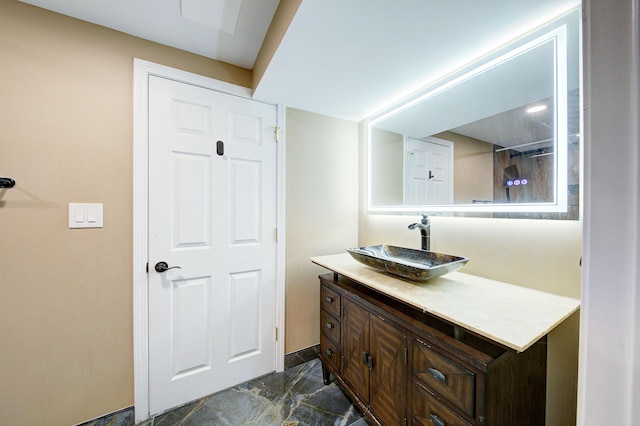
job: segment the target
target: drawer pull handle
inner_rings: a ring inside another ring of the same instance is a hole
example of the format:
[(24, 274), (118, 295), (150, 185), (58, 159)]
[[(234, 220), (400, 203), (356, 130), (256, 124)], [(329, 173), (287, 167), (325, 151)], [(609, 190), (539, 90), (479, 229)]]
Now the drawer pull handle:
[(445, 383), (446, 381), (446, 376), (439, 371), (433, 368), (429, 368), (427, 371), (433, 378), (442, 383)]
[(326, 328), (330, 329), (334, 328), (334, 325), (332, 323), (328, 322), (326, 324)]
[(433, 414), (429, 414), (429, 416), (428, 416), (432, 423), (436, 426), (446, 426), (445, 424), (437, 415)]
[(334, 299), (333, 297), (327, 296), (325, 299), (327, 303), (333, 303)]
[(332, 350), (327, 348), (325, 351), (325, 354), (330, 357), (333, 357), (334, 354)]

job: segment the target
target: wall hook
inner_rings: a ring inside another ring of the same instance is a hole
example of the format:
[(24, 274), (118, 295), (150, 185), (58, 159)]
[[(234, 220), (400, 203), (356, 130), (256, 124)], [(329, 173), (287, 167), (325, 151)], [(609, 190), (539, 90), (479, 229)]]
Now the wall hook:
[(0, 177), (0, 188), (11, 188), (15, 186), (16, 181), (10, 178)]

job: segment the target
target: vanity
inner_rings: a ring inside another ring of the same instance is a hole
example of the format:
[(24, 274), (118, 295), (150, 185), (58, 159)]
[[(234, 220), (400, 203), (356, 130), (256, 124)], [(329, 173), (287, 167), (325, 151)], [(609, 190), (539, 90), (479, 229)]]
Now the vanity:
[(455, 272), (423, 282), (411, 282), (362, 265), (345, 253), (311, 258), (312, 262), (333, 272), (320, 276), (320, 355), (324, 381), (327, 385), (332, 377), (374, 425), (466, 426), (471, 425), (545, 425), (547, 334), (579, 308), (580, 301), (467, 274)]

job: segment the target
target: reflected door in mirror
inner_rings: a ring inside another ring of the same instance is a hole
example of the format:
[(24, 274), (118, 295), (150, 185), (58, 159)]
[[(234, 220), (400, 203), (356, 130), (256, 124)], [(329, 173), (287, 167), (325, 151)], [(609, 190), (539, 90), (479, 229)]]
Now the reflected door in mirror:
[(409, 205), (435, 205), (448, 204), (453, 201), (453, 151), (453, 144), (447, 141), (430, 138), (423, 140), (406, 138), (405, 145), (406, 154), (404, 204)]

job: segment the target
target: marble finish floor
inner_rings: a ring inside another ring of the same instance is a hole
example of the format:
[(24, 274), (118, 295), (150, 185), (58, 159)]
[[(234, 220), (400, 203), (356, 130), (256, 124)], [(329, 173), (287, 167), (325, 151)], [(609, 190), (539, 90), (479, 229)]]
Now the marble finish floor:
[[(368, 424), (335, 383), (325, 386), (322, 379), (321, 365), (314, 353), (309, 354), (299, 353), (297, 359), (288, 358), (284, 364), (295, 364), (313, 356), (313, 358), (301, 364), (292, 366), (281, 373), (276, 373), (252, 380), (226, 390), (213, 394), (160, 415), (140, 424), (144, 426), (171, 426), (175, 425), (266, 426), (363, 426)], [(83, 426), (127, 426), (134, 425), (133, 409), (129, 409), (83, 424)]]

